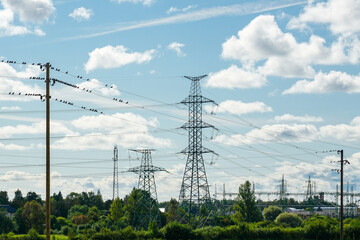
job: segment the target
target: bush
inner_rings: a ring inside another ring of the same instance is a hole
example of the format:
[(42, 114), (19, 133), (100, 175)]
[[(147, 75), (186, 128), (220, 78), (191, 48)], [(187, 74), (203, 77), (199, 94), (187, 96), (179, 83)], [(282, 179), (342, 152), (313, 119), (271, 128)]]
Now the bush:
[(267, 220), (274, 221), (278, 216), (279, 215), (283, 212), (281, 208), (277, 206), (270, 206), (266, 208), (265, 208), (262, 213), (263, 216), (265, 220)]
[(360, 239), (360, 220), (358, 219), (352, 219), (349, 223), (344, 225), (344, 235), (345, 239)]
[(194, 239), (194, 237), (191, 226), (185, 224), (181, 224), (176, 221), (174, 221), (164, 227), (164, 238), (168, 240), (183, 240)]
[(338, 235), (336, 230), (335, 232), (335, 227), (328, 221), (325, 219), (321, 218), (317, 218), (315, 219), (311, 219), (305, 223), (305, 227), (306, 237), (309, 239), (314, 239), (318, 240), (323, 239), (337, 239), (339, 234)]
[(301, 217), (296, 214), (292, 213), (280, 213), (276, 219), (275, 218), (275, 223), (279, 225), (281, 225), (285, 227), (293, 227), (291, 228), (299, 227), (301, 226), (303, 221), (302, 221)]

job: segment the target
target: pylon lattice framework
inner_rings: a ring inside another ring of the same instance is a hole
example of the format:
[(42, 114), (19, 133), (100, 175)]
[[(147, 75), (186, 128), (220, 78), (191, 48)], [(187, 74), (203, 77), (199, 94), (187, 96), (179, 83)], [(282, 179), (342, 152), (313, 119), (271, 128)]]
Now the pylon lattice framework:
[(154, 219), (160, 227), (160, 218), (158, 205), (157, 198), (156, 185), (155, 180), (154, 173), (158, 171), (166, 171), (164, 168), (153, 166), (152, 162), (151, 153), (154, 149), (138, 149), (133, 151), (142, 153), (141, 164), (139, 167), (131, 168), (127, 171), (132, 172), (139, 174), (138, 190), (139, 189), (145, 192), (140, 194), (139, 198), (136, 197), (137, 201), (135, 207), (135, 211), (136, 215), (134, 224), (139, 228), (147, 229), (149, 223), (151, 223)]
[(181, 128), (188, 130), (188, 145), (181, 153), (187, 154), (187, 159), (185, 168), (179, 197), (179, 201), (182, 206), (188, 205), (188, 210), (191, 214), (200, 215), (200, 209), (202, 205), (211, 203), (211, 199), (209, 189), (204, 162), (202, 154), (205, 153), (216, 153), (202, 146), (202, 128), (214, 128), (213, 126), (202, 121), (202, 104), (207, 103), (215, 103), (214, 101), (202, 96), (201, 93), (200, 80), (207, 76), (205, 75), (197, 77), (192, 77), (184, 76), (191, 81), (191, 84), (189, 96), (180, 103), (187, 105), (189, 110), (188, 117), (189, 117), (188, 122), (184, 124)]
[(114, 155), (113, 159), (114, 163), (113, 176), (113, 201), (115, 198), (119, 198), (119, 193), (118, 176), (118, 151), (117, 146), (114, 146)]

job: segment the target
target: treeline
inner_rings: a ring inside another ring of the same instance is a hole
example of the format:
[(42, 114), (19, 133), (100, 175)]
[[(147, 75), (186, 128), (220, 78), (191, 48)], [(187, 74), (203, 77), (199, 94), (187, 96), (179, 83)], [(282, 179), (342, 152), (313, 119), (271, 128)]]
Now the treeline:
[[(200, 216), (190, 215), (186, 205), (181, 205), (174, 199), (160, 203), (157, 207), (165, 207), (165, 212), (156, 211), (150, 214), (158, 214), (156, 221), (149, 221), (139, 217), (139, 212), (143, 211), (140, 206), (149, 206), (147, 193), (138, 189), (133, 189), (131, 193), (122, 199), (104, 201), (100, 192), (95, 192), (70, 193), (64, 198), (60, 192), (51, 196), (51, 225), (52, 233), (65, 235), (70, 239), (76, 239), (80, 240), (91, 239), (95, 240), (108, 239), (212, 239), (325, 239), (339, 239), (339, 219), (315, 215), (307, 221), (295, 214), (284, 212), (282, 208), (275, 206), (270, 206), (260, 209), (257, 204), (250, 182), (246, 182), (239, 187), (239, 195), (235, 201), (223, 201), (224, 205), (217, 201), (213, 204), (203, 205), (199, 210)], [(45, 207), (41, 197), (34, 192), (30, 192), (25, 196), (18, 190), (10, 201), (6, 192), (0, 192), (0, 204), (9, 205), (17, 209), (13, 217), (9, 218), (5, 209), (0, 208), (0, 239), (44, 239), (38, 234), (43, 234), (45, 227)], [(345, 231), (345, 239), (360, 239), (360, 219), (346, 219), (344, 227)]]

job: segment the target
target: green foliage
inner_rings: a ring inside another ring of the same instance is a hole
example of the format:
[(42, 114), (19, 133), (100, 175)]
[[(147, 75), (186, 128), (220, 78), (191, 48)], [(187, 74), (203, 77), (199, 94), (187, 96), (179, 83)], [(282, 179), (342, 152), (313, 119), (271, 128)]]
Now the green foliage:
[(3, 233), (7, 233), (14, 230), (14, 225), (10, 218), (6, 216), (7, 211), (5, 209), (1, 208), (0, 209), (0, 234)]
[(88, 211), (89, 211), (89, 207), (86, 205), (76, 205), (72, 206), (68, 212), (68, 219), (72, 219), (74, 216), (79, 215), (87, 215)]
[(314, 216), (309, 220), (305, 222), (305, 226), (304, 228), (308, 239), (314, 239), (318, 240), (323, 239), (336, 239), (338, 238), (339, 234), (336, 230), (335, 226), (337, 226), (333, 223), (337, 223), (332, 219), (321, 216)]
[(302, 221), (301, 217), (296, 214), (292, 213), (280, 213), (275, 220), (276, 225), (277, 224), (280, 225), (287, 227), (293, 227), (291, 228), (299, 227), (301, 226), (303, 221)]
[(168, 240), (182, 240), (195, 239), (193, 234), (192, 229), (190, 225), (183, 224), (177, 223), (179, 222), (175, 221), (165, 226), (163, 231), (164, 233), (164, 238)]
[(234, 217), (234, 221), (238, 223), (243, 222), (255, 222), (260, 221), (262, 220), (262, 216), (260, 211), (256, 205), (255, 197), (254, 193), (251, 188), (251, 183), (248, 181), (244, 182), (246, 183), (240, 185), (239, 190), (238, 198), (235, 203), (234, 206), (235, 213)]
[(22, 216), (25, 220), (26, 221), (27, 229), (33, 228), (38, 232), (44, 232), (45, 226), (45, 216), (43, 208), (41, 204), (34, 200), (33, 201), (25, 203), (23, 211)]
[(113, 202), (110, 207), (110, 217), (113, 221), (117, 221), (118, 220), (122, 217), (124, 213), (123, 210), (123, 206), (122, 201), (118, 198), (116, 198)]
[(28, 235), (30, 239), (31, 240), (37, 240), (39, 237), (39, 235), (37, 231), (33, 228), (31, 228), (28, 233)]
[(265, 220), (267, 220), (274, 221), (277, 217), (277, 216), (283, 212), (281, 208), (277, 206), (270, 206), (266, 208), (265, 208), (262, 213), (263, 216)]
[(345, 239), (353, 240), (354, 239), (360, 239), (360, 220), (358, 219), (352, 219), (349, 223), (345, 224), (344, 225), (344, 231)]

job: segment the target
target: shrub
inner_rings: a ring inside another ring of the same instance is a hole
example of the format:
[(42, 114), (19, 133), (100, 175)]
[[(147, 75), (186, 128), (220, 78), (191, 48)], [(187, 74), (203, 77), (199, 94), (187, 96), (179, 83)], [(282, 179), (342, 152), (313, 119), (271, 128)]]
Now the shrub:
[(277, 206), (270, 206), (266, 208), (265, 208), (262, 213), (263, 216), (265, 220), (267, 220), (274, 221), (278, 216), (280, 214), (283, 212), (281, 208)]
[(344, 235), (345, 239), (360, 239), (360, 220), (358, 219), (352, 219), (349, 223), (344, 225)]
[(325, 220), (327, 219), (318, 218), (316, 219), (307, 221), (305, 224), (305, 228), (306, 236), (309, 239), (314, 239), (318, 240), (323, 239), (335, 239), (339, 236), (336, 233), (334, 226), (329, 223), (330, 222)]
[(296, 214), (292, 213), (280, 213), (276, 219), (275, 218), (275, 223), (279, 225), (281, 225), (287, 227), (291, 227), (296, 228), (294, 227), (299, 227), (302, 225), (302, 221), (301, 217)]
[(164, 238), (168, 240), (183, 240), (194, 239), (191, 226), (185, 224), (181, 224), (176, 221), (175, 221), (165, 226), (164, 231)]

